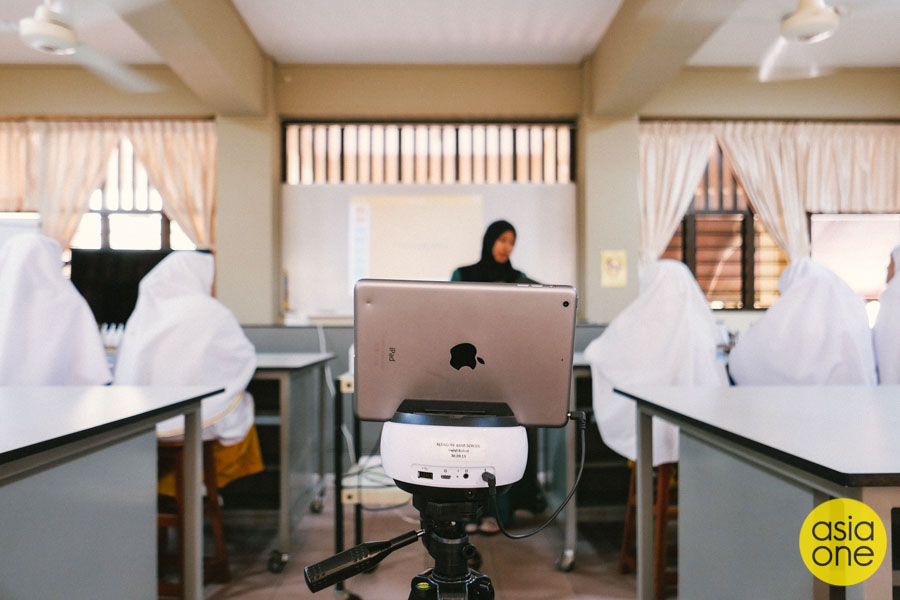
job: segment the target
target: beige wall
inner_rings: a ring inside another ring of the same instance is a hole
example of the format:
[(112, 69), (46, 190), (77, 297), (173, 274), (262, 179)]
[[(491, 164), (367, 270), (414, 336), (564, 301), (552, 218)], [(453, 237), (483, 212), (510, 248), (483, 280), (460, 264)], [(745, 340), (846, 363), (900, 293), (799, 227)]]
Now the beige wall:
[(277, 119), (255, 118), (217, 118), (217, 205), (216, 228), (217, 266), (216, 294), (218, 298), (233, 311), (242, 324), (269, 324), (279, 322), (278, 293), (278, 276), (280, 269), (279, 209), (277, 176), (280, 171), (278, 160), (279, 129)]
[(756, 71), (751, 69), (738, 69), (687, 68), (648, 102), (641, 110), (641, 117), (664, 118), (797, 119), (868, 119), (873, 120), (900, 119), (900, 69), (860, 69), (839, 71), (830, 76), (814, 79), (764, 83), (756, 82)]
[(279, 67), (276, 79), (276, 108), (281, 117), (371, 119), (401, 118), (406, 119), (480, 119), (553, 118), (574, 119), (580, 112), (581, 71), (579, 65), (545, 66), (340, 66), (305, 65)]
[[(584, 197), (582, 232), (584, 253), (580, 294), (581, 318), (588, 321), (607, 323), (634, 298), (637, 292), (637, 271), (639, 244), (639, 222), (638, 192), (640, 163), (637, 118), (608, 119), (589, 117), (579, 121), (579, 136), (584, 142), (578, 146), (584, 157), (585, 168), (580, 176)], [(601, 287), (601, 253), (605, 251), (625, 251), (627, 259), (627, 285), (623, 287)]]
[(76, 68), (65, 66), (6, 66), (0, 66), (0, 118), (41, 116), (50, 117), (68, 116), (103, 117), (177, 116), (212, 117), (212, 110), (203, 103), (166, 67), (145, 67), (137, 69), (143, 74), (159, 82), (164, 88), (162, 92), (149, 94), (131, 94), (120, 92), (83, 68)]

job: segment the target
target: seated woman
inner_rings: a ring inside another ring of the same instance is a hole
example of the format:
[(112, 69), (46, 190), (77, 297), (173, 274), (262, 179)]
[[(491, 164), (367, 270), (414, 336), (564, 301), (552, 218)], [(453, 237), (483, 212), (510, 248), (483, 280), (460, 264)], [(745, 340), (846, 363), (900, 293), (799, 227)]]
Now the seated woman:
[(506, 220), (498, 220), (489, 225), (483, 237), (481, 256), (479, 262), (455, 269), (451, 276), (451, 281), (482, 282), (535, 283), (522, 272), (514, 268), (511, 263), (510, 258), (515, 246), (517, 235), (514, 226)]
[(895, 277), (897, 269), (900, 269), (900, 244), (892, 249), (887, 276), (887, 286), (879, 298), (880, 307), (876, 321), (872, 331), (879, 383), (884, 384), (900, 384), (900, 277)]
[[(590, 343), (585, 350), (585, 358), (591, 366), (594, 414), (604, 443), (617, 453), (631, 460), (636, 459), (636, 402), (611, 391), (614, 386), (626, 389), (630, 385), (660, 384), (677, 385), (728, 385), (724, 364), (717, 359), (718, 331), (706, 298), (687, 266), (679, 261), (663, 259), (646, 268), (641, 275), (639, 296), (616, 317), (601, 335)], [(653, 466), (678, 461), (678, 428), (653, 418)]]
[(737, 385), (847, 384), (876, 385), (876, 374), (872, 338), (863, 299), (836, 274), (808, 257), (790, 263), (779, 278), (780, 296), (754, 324), (740, 337), (730, 353), (728, 362), (729, 374)]
[(111, 374), (97, 324), (87, 303), (70, 281), (62, 275), (61, 247), (55, 240), (37, 233), (22, 233), (9, 238), (0, 248), (0, 385), (104, 385), (110, 382)]
[[(254, 402), (246, 388), (256, 369), (255, 348), (245, 335), (232, 313), (210, 295), (215, 274), (212, 254), (200, 252), (175, 252), (166, 257), (141, 280), (135, 309), (127, 322), (117, 355), (114, 382), (120, 385), (203, 385), (211, 389), (224, 388), (223, 392), (202, 400), (201, 409), (203, 440), (217, 440), (215, 451), (218, 484), (220, 488), (236, 478), (262, 471), (263, 467), (254, 421)], [(175, 417), (157, 424), (157, 436), (162, 439), (177, 439), (183, 437), (184, 417)], [(160, 492), (174, 494), (174, 479), (165, 476), (160, 482)]]

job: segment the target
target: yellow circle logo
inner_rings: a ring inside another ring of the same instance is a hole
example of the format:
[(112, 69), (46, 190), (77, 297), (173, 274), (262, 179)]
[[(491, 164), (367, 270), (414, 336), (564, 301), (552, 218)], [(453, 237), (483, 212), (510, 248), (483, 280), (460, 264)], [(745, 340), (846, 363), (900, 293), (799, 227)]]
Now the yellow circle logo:
[(800, 530), (799, 547), (803, 561), (814, 576), (832, 585), (847, 586), (862, 582), (876, 571), (884, 559), (887, 541), (885, 527), (877, 514), (864, 503), (849, 499), (834, 499), (825, 502), (814, 508), (806, 518)]

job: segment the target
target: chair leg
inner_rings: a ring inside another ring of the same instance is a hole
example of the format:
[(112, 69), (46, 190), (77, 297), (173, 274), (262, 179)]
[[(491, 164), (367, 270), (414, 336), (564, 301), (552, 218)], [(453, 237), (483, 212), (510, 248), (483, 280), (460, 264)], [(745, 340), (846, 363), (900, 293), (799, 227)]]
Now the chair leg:
[(218, 499), (218, 493), (216, 467), (212, 444), (204, 444), (204, 482), (206, 489), (205, 511), (210, 523), (214, 544), (214, 557), (209, 563), (207, 571), (208, 575), (204, 580), (224, 583), (230, 581), (230, 571), (221, 509)]
[[(675, 463), (667, 463), (656, 468), (656, 490), (653, 513), (654, 517), (654, 598), (662, 600), (667, 585), (677, 584), (677, 574), (666, 572), (668, 539), (668, 523), (677, 516), (677, 507), (670, 506), (671, 498), (671, 485), (674, 475)], [(636, 570), (636, 491), (635, 470), (633, 466), (631, 472), (619, 568), (622, 574)]]
[(624, 529), (621, 550), (619, 568), (620, 573), (624, 574), (635, 570), (636, 566), (636, 552), (635, 548), (636, 524), (636, 489), (635, 470), (634, 465), (632, 465), (629, 485), (629, 489), (625, 515)]

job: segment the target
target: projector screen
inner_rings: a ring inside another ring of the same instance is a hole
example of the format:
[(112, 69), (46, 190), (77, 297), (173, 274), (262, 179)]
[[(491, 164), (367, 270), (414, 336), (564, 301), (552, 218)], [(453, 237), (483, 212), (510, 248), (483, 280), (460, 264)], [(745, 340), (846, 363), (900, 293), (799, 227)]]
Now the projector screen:
[(284, 185), (282, 189), (282, 262), (287, 304), (286, 323), (306, 323), (309, 319), (352, 316), (352, 286), (362, 277), (447, 281), (455, 268), (478, 261), (486, 225), (503, 218), (517, 227), (517, 243), (511, 258), (513, 266), (540, 283), (576, 285), (575, 184), (408, 185), (366, 184), (326, 184), (322, 185)]

